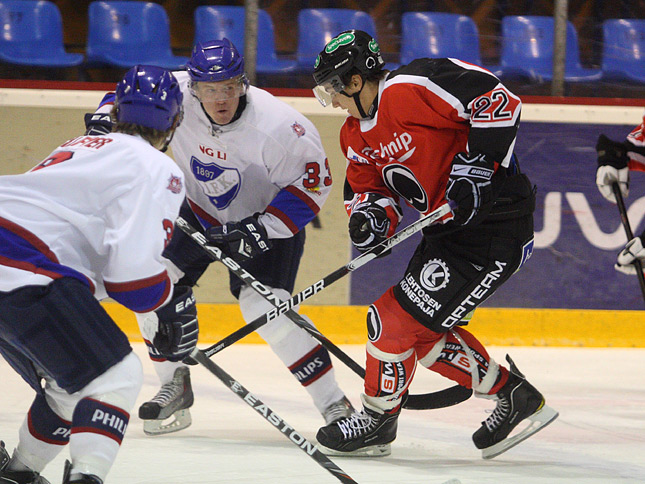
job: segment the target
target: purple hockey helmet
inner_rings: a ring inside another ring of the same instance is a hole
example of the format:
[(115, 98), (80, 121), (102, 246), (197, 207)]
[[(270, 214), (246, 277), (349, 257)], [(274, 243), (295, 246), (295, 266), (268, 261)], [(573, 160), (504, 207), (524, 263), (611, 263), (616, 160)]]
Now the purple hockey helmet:
[(172, 73), (156, 66), (137, 65), (128, 70), (121, 81), (117, 84), (115, 102), (117, 122), (131, 123), (163, 131), (169, 130), (173, 125), (177, 116), (182, 116), (183, 110), (182, 105), (183, 95), (176, 79)]
[(190, 77), (193, 82), (217, 82), (244, 75), (244, 60), (233, 44), (226, 38), (219, 40), (214, 40), (196, 44), (193, 49), (190, 60), (187, 62), (186, 67)]

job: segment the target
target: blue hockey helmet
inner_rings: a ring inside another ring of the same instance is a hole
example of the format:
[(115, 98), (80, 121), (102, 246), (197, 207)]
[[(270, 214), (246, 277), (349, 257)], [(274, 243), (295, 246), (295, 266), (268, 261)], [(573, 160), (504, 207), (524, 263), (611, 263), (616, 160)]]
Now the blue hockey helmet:
[(117, 122), (131, 123), (161, 131), (168, 131), (173, 125), (179, 115), (181, 122), (183, 95), (176, 79), (172, 73), (156, 66), (137, 65), (128, 70), (121, 81), (117, 84), (115, 104)]
[(193, 49), (190, 60), (187, 62), (186, 67), (190, 77), (193, 82), (217, 82), (244, 75), (244, 60), (233, 44), (226, 38), (219, 40), (214, 40), (196, 44)]

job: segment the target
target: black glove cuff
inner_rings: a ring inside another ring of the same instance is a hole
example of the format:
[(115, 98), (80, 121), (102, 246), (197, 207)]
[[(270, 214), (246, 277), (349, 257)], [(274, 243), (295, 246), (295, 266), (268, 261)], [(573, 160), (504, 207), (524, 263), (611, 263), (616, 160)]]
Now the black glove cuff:
[(628, 167), (629, 158), (627, 154), (628, 149), (631, 145), (631, 143), (625, 142), (617, 142), (610, 139), (602, 133), (598, 139), (596, 146), (596, 150), (598, 154), (598, 166), (611, 166), (617, 169), (622, 169)]
[(94, 136), (101, 135), (105, 135), (111, 133), (113, 124), (110, 114), (104, 113), (85, 113), (84, 119), (86, 130), (85, 135), (90, 135)]

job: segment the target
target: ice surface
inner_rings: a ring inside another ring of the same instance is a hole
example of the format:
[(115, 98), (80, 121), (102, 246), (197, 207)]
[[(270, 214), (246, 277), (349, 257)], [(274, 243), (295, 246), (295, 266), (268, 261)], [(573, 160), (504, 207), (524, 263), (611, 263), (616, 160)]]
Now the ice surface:
[[(393, 443), (391, 456), (379, 459), (333, 458), (334, 462), (360, 484), (441, 484), (456, 478), (463, 484), (582, 484), (645, 483), (645, 349), (592, 348), (490, 347), (490, 354), (501, 364), (507, 351), (532, 383), (545, 394), (548, 404), (560, 412), (560, 418), (535, 436), (491, 461), (482, 460), (470, 437), (495, 403), (473, 398), (455, 407), (429, 411), (405, 411), (401, 414), (397, 441)], [(196, 401), (192, 409), (193, 426), (178, 433), (159, 437), (146, 437), (134, 408), (125, 441), (106, 484), (204, 484), (208, 483), (255, 484), (319, 484), (340, 482), (299, 449), (205, 369), (195, 366), (191, 371)], [(266, 345), (235, 345), (214, 356), (213, 360), (310, 441), (323, 421), (306, 393)], [(18, 429), (33, 398), (33, 391), (0, 359), (0, 436), (10, 450), (16, 445)], [(337, 378), (353, 404), (359, 406), (362, 380), (334, 358)], [(144, 363), (145, 381), (137, 406), (155, 394), (159, 385), (142, 343), (133, 346)], [(419, 367), (411, 392), (423, 393), (451, 385), (449, 381)], [(54, 484), (61, 483), (64, 459), (70, 457), (66, 448), (42, 474)], [(363, 365), (364, 349), (360, 346), (341, 347)]]

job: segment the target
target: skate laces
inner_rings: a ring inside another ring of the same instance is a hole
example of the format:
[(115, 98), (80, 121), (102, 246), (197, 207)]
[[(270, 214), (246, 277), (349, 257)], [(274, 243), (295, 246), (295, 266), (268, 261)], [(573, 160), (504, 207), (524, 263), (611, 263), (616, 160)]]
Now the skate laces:
[(355, 412), (351, 416), (336, 422), (342, 433), (345, 440), (351, 439), (359, 436), (373, 429), (376, 423), (377, 419), (364, 412)]
[(166, 405), (180, 396), (184, 393), (184, 380), (183, 376), (179, 378), (174, 378), (169, 382), (163, 385), (157, 394), (152, 398), (151, 402), (158, 403), (161, 407), (165, 407)]
[(498, 428), (508, 417), (510, 414), (511, 405), (509, 400), (506, 398), (499, 398), (496, 406), (491, 415), (486, 419), (484, 423), (489, 431), (492, 432)]

